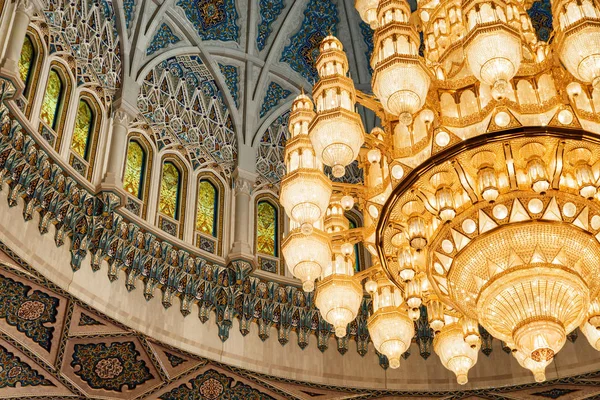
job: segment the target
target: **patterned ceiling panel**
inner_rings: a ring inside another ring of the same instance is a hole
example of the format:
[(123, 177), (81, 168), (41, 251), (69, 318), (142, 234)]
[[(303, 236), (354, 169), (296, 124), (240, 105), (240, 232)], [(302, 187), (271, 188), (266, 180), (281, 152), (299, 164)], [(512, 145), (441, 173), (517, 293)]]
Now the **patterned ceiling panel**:
[(202, 40), (239, 41), (239, 28), (237, 24), (238, 14), (235, 4), (235, 0), (178, 0), (176, 5), (183, 9), (187, 18), (196, 28), (198, 34)]
[(238, 67), (231, 65), (227, 65), (219, 63), (219, 67), (224, 77), (229, 90), (232, 97), (237, 107), (239, 108), (239, 71)]
[(257, 47), (261, 52), (264, 49), (272, 32), (272, 24), (280, 15), (285, 7), (285, 4), (283, 0), (259, 0), (260, 24), (259, 22), (257, 37), (256, 39)]
[(337, 25), (339, 21), (337, 5), (331, 0), (310, 0), (304, 12), (304, 17), (299, 29), (291, 38), (289, 43), (283, 51), (280, 61), (287, 63), (297, 72), (310, 82), (315, 82), (317, 78), (317, 72), (314, 64), (318, 55), (320, 43), (325, 36), (337, 33)]
[(145, 77), (138, 101), (138, 108), (154, 131), (160, 148), (179, 144), (186, 149), (195, 168), (210, 164), (218, 164), (226, 174), (230, 173), (234, 167), (237, 154), (237, 141), (229, 111), (212, 75), (197, 55), (175, 56), (161, 62)]
[(291, 91), (283, 88), (282, 86), (272, 81), (268, 86), (261, 108), (259, 116), (262, 118), (268, 114), (270, 110), (279, 105), (283, 99), (287, 99), (291, 95)]
[(118, 88), (121, 78), (121, 70), (120, 49), (115, 17), (112, 2), (105, 0), (96, 1), (90, 0), (50, 0), (44, 13), (46, 20), (50, 27), (50, 53), (66, 51), (77, 58), (77, 79), (79, 85), (89, 83), (96, 84), (108, 89), (110, 93)]
[(257, 162), (257, 170), (261, 177), (266, 182), (278, 186), (281, 179), (285, 173), (284, 154), (285, 143), (288, 136), (288, 123), (290, 112), (288, 111), (276, 119), (268, 128), (261, 138), (258, 149)]
[(152, 55), (157, 52), (168, 47), (169, 45), (177, 43), (181, 40), (166, 23), (162, 23), (155, 33), (146, 51), (146, 55), (148, 56)]

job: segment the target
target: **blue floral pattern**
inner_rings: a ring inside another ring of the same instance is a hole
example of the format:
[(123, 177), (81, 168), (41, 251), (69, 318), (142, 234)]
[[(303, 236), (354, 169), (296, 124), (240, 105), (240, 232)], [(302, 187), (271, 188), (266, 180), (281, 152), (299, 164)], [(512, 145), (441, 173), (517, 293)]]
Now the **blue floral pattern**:
[(334, 35), (337, 33), (337, 25), (339, 21), (337, 6), (332, 0), (310, 0), (304, 12), (304, 18), (298, 32), (291, 38), (290, 42), (283, 51), (280, 61), (288, 63), (292, 68), (310, 82), (313, 83), (317, 80), (318, 75), (314, 65), (319, 53), (319, 46), (324, 37), (331, 33)]
[(146, 51), (146, 55), (149, 56), (153, 54), (158, 51), (167, 47), (171, 44), (174, 44), (180, 41), (180, 38), (174, 34), (172, 30), (167, 24), (163, 23), (157, 30)]
[(231, 95), (234, 100), (236, 107), (240, 108), (239, 107), (239, 75), (238, 68), (234, 66), (230, 65), (219, 64), (219, 67), (224, 77), (229, 90)]
[(260, 118), (263, 118), (272, 108), (276, 106), (284, 99), (290, 96), (291, 91), (283, 88), (278, 84), (274, 82), (271, 82), (268, 87), (260, 112)]
[(237, 25), (238, 14), (235, 5), (235, 0), (178, 0), (176, 5), (183, 9), (188, 20), (195, 26), (199, 36), (204, 40), (239, 41), (239, 28)]
[(258, 27), (257, 44), (258, 49), (262, 51), (265, 47), (268, 38), (272, 32), (272, 24), (279, 16), (285, 7), (283, 0), (259, 0), (259, 9), (261, 17), (261, 21)]

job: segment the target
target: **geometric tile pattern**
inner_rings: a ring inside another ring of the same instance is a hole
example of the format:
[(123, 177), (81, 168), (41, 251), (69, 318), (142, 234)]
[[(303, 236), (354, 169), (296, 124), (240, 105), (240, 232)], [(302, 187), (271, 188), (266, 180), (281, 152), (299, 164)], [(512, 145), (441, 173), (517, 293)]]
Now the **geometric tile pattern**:
[[(77, 61), (77, 81), (79, 85), (86, 83), (95, 83), (107, 90), (107, 96), (118, 88), (121, 77), (121, 67), (119, 39), (113, 6), (113, 2), (106, 0), (49, 0), (43, 14), (50, 28), (49, 47), (51, 53), (63, 51), (73, 55)], [(101, 54), (102, 58), (95, 56)]]
[(138, 108), (154, 132), (160, 148), (169, 147), (179, 144), (185, 148), (195, 168), (210, 164), (217, 165), (227, 173), (232, 171), (237, 155), (237, 141), (229, 111), (213, 77), (198, 55), (181, 55), (164, 60), (151, 70), (144, 79), (138, 99)]
[(552, 13), (550, 0), (536, 0), (529, 9), (528, 12), (530, 19), (539, 39), (546, 42), (549, 38), (552, 31)]
[(58, 298), (50, 296), (43, 292), (37, 290), (31, 291), (32, 288), (7, 277), (0, 276), (0, 318), (4, 319), (8, 325), (16, 327), (20, 333), (21, 332), (48, 351), (50, 350), (53, 334), (55, 328), (51, 326), (45, 326), (56, 321), (57, 308), (59, 302)]
[(74, 373), (79, 376), (94, 389), (100, 389), (118, 391), (125, 385), (131, 390), (153, 378), (144, 361), (138, 360), (140, 354), (133, 342), (129, 341), (121, 343), (115, 342), (108, 345), (104, 343), (75, 344), (72, 356), (71, 367), (79, 367)]
[(288, 135), (288, 123), (290, 112), (288, 111), (276, 119), (267, 129), (261, 138), (258, 149), (257, 162), (257, 171), (263, 179), (272, 184), (278, 185), (286, 171), (286, 167), (284, 161), (284, 153), (285, 145)]
[(123, 8), (125, 16), (126, 24), (126, 28), (129, 29), (132, 22), (135, 16), (134, 14), (135, 12), (135, 0), (123, 0)]
[(265, 394), (247, 385), (239, 382), (232, 387), (234, 379), (218, 372), (214, 370), (209, 370), (196, 377), (187, 384), (183, 384), (169, 392), (160, 396), (161, 400), (197, 399), (217, 400), (215, 399), (230, 400), (270, 400), (274, 398)]
[(28, 364), (22, 362), (19, 357), (10, 352), (4, 347), (0, 345), (0, 388), (10, 387), (14, 388), (18, 384), (23, 387), (26, 386), (53, 386), (52, 382), (46, 379), (36, 371), (31, 368)]
[(288, 63), (291, 67), (308, 81), (312, 83), (316, 81), (317, 77), (317, 72), (314, 64), (319, 53), (319, 46), (323, 38), (329, 34), (337, 35), (337, 25), (339, 21), (337, 5), (333, 0), (310, 0), (304, 12), (304, 18), (297, 33), (291, 37), (289, 44), (285, 47), (281, 56), (280, 61)]

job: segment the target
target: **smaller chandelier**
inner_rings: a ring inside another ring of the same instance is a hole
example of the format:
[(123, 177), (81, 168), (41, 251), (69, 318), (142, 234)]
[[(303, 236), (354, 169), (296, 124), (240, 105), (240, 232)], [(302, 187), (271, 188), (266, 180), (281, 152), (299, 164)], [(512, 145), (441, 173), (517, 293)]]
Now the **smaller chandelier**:
[[(313, 231), (313, 224), (323, 216), (328, 205), (332, 192), (332, 184), (324, 174), (322, 164), (317, 160), (308, 135), (308, 125), (314, 117), (313, 102), (303, 93), (294, 100), (289, 120), (289, 130), (291, 135), (286, 144), (285, 157), (287, 172), (281, 183), (280, 200), (290, 218), (300, 224), (303, 233), (307, 235)], [(308, 186), (311, 190), (305, 190)]]
[(374, 92), (380, 100), (386, 112), (399, 117), (399, 122), (404, 125), (411, 125), (414, 116), (424, 105), (430, 83), (430, 78), (418, 52), (420, 44), (420, 39), (414, 27), (409, 22), (411, 13), (409, 4), (404, 0), (389, 0), (381, 3), (377, 11), (379, 23), (374, 35), (374, 49), (371, 64), (373, 68), (372, 86)]
[(309, 128), (309, 136), (317, 156), (320, 161), (332, 168), (332, 174), (338, 178), (345, 175), (345, 167), (355, 160), (364, 141), (364, 130), (360, 116), (355, 111), (356, 93), (352, 79), (347, 76), (348, 70), (348, 61), (340, 41), (332, 36), (327, 36), (320, 45), (320, 54), (316, 63), (317, 70), (320, 78), (313, 89), (313, 96), (316, 102), (317, 114)]
[(379, 0), (355, 0), (355, 7), (362, 19), (365, 23), (369, 24), (372, 29), (375, 29), (377, 25), (377, 9), (379, 4)]
[(468, 31), (465, 40), (465, 53), (470, 70), (479, 81), (492, 87), (492, 93), (496, 99), (504, 98), (510, 86), (510, 81), (516, 74), (521, 63), (522, 56), (520, 31), (516, 29), (520, 24), (515, 22), (519, 22), (520, 14), (515, 11), (519, 8), (511, 1), (500, 3), (488, 0), (463, 0), (463, 13)]
[(362, 300), (363, 290), (359, 280), (353, 278), (354, 271), (350, 255), (344, 255), (337, 251), (334, 255), (334, 259), (325, 270), (323, 274), (323, 278), (318, 282), (315, 303), (323, 318), (328, 322), (334, 326), (336, 337), (345, 337), (347, 332), (347, 325), (356, 318)]
[(468, 371), (477, 363), (478, 352), (477, 348), (473, 348), (464, 341), (462, 328), (458, 322), (454, 321), (444, 326), (439, 333), (435, 335), (433, 343), (434, 350), (439, 357), (444, 367), (453, 372), (456, 376), (458, 384), (465, 385), (468, 381)]
[(324, 269), (331, 261), (332, 253), (330, 239), (328, 235), (319, 229), (314, 229), (311, 234), (306, 235), (298, 229), (295, 229), (290, 232), (282, 244), (282, 252), (289, 269), (293, 276), (300, 280), (304, 291), (309, 292), (314, 291), (314, 280), (321, 276)]
[(396, 287), (387, 279), (380, 278), (374, 288), (370, 285), (372, 300), (373, 298), (373, 313), (368, 321), (368, 330), (375, 347), (378, 351), (388, 357), (389, 365), (392, 369), (398, 368), (400, 364), (400, 358), (408, 349), (415, 333), (413, 321), (408, 316), (405, 307), (401, 307), (402, 301), (400, 290)]

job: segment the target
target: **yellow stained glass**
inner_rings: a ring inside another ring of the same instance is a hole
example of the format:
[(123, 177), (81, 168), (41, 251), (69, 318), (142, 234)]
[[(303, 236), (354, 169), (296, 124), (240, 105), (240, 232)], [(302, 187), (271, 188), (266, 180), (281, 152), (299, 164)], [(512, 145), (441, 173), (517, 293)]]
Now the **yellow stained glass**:
[(174, 219), (178, 219), (179, 198), (180, 184), (180, 173), (177, 167), (172, 162), (165, 162), (163, 165), (163, 169), (160, 193), (159, 210), (162, 214), (166, 215)]
[(277, 213), (275, 207), (265, 200), (258, 203), (257, 210), (257, 252), (273, 256), (277, 256)]
[(216, 215), (217, 211), (217, 200), (218, 198), (216, 189), (211, 182), (205, 180), (199, 181), (198, 190), (198, 196), (196, 222), (196, 230), (209, 234), (216, 237), (216, 223), (217, 219)]
[(28, 34), (25, 38), (23, 46), (21, 52), (19, 62), (19, 70), (21, 79), (27, 88), (35, 54), (34, 53), (34, 47), (32, 42)]
[(79, 102), (77, 114), (71, 147), (73, 151), (83, 158), (89, 160), (88, 147), (93, 125), (93, 113), (91, 108), (85, 100), (80, 100)]
[(145, 163), (145, 152), (139, 143), (131, 140), (128, 145), (125, 170), (123, 182), (125, 190), (132, 195), (141, 199), (142, 199), (143, 178)]
[(49, 74), (47, 86), (41, 109), (41, 119), (49, 126), (53, 129), (56, 129), (57, 116), (63, 89), (63, 82), (56, 70), (52, 69)]

